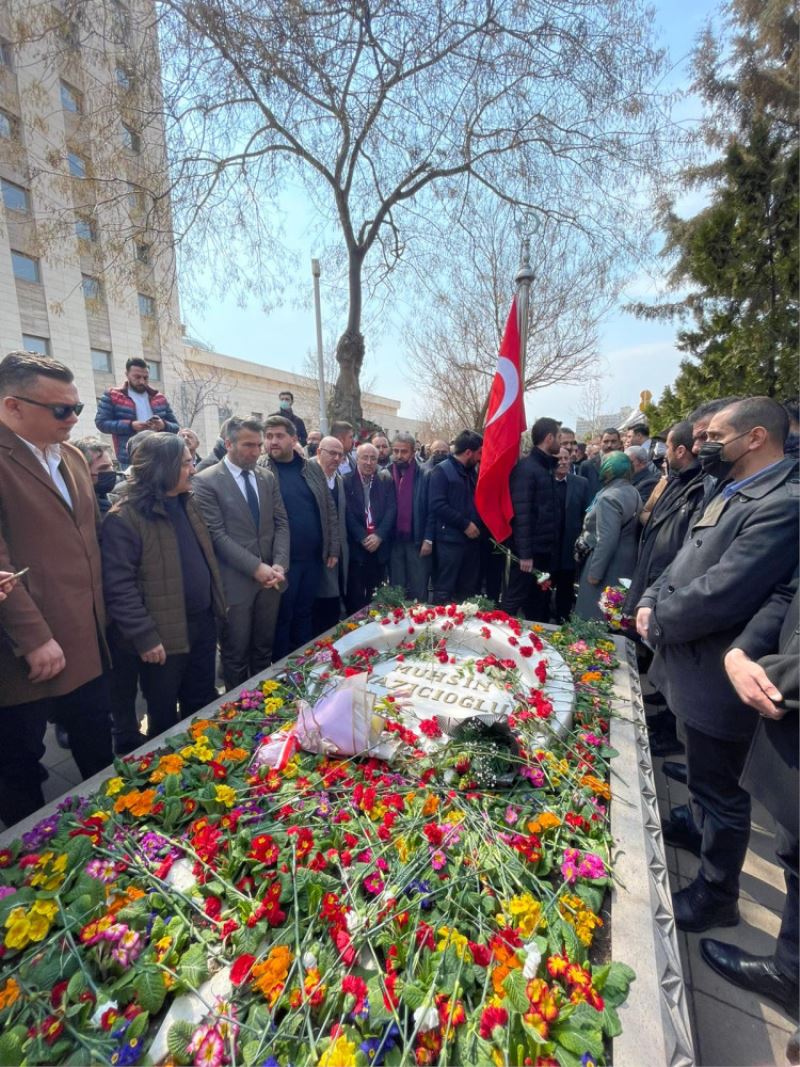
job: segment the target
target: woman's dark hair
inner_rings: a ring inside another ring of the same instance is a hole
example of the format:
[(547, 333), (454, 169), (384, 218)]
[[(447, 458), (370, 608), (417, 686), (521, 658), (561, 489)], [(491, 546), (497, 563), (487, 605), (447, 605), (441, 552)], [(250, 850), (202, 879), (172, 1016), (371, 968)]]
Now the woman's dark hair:
[(148, 437), (139, 444), (132, 458), (128, 487), (125, 502), (150, 520), (155, 514), (165, 514), (164, 502), (168, 493), (176, 487), (180, 476), (186, 445), (182, 438), (170, 433), (158, 432)]

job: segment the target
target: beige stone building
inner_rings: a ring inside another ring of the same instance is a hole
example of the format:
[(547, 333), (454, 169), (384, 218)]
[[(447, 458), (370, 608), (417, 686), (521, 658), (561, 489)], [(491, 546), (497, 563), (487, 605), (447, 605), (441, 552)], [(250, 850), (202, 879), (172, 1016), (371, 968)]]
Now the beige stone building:
[[(278, 395), (285, 388), (294, 394), (294, 411), (303, 418), (308, 430), (320, 428), (318, 380), (310, 377), (217, 353), (187, 338), (184, 349), (184, 364), (180, 381), (176, 386), (173, 406), (185, 423), (191, 422), (192, 427), (201, 439), (201, 450), (204, 454), (216, 440), (221, 422), (231, 414), (265, 416), (278, 410)], [(362, 400), (364, 418), (375, 422), (391, 435), (401, 430), (419, 434), (423, 425), (417, 420), (406, 418), (399, 413), (400, 401), (372, 393), (363, 393)]]
[(0, 352), (23, 348), (52, 356), (70, 366), (86, 408), (73, 436), (94, 433), (95, 399), (110, 385), (123, 379), (126, 358), (142, 354), (150, 361), (153, 383), (169, 385), (170, 368), (183, 354), (168, 202), (152, 195), (160, 176), (166, 175), (164, 132), (153, 103), (157, 88), (131, 73), (143, 55), (159, 56), (146, 15), (148, 0), (132, 0), (131, 8), (120, 0), (84, 0), (69, 18), (58, 5), (35, 0), (3, 0), (0, 11)]

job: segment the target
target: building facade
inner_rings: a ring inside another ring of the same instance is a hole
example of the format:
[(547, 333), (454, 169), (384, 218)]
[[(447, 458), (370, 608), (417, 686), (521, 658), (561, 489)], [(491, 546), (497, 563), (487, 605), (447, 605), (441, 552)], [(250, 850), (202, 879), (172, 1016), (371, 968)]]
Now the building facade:
[(139, 74), (143, 54), (158, 62), (148, 3), (86, 0), (70, 10), (35, 0), (5, 0), (0, 9), (0, 352), (23, 348), (51, 356), (72, 368), (85, 410), (72, 436), (94, 433), (95, 400), (108, 386), (123, 379), (126, 359), (143, 355), (150, 363), (152, 381), (169, 385), (170, 368), (183, 353), (168, 200), (157, 195), (166, 174), (164, 133), (153, 98), (160, 84), (157, 72), (145, 82)]

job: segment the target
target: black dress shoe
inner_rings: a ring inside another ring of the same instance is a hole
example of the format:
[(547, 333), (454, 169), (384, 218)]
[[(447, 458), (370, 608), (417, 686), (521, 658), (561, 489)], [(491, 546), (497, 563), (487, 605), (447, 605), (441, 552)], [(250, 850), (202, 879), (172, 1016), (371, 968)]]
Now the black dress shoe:
[(660, 768), (665, 776), (685, 785), (688, 779), (686, 764), (673, 761), (665, 761)]
[(681, 805), (671, 810), (669, 819), (662, 824), (662, 832), (666, 843), (675, 848), (680, 848), (690, 852), (699, 857), (701, 855), (702, 835), (693, 820), (690, 808), (686, 805)]
[(710, 967), (728, 981), (739, 987), (776, 1003), (794, 1018), (798, 1018), (798, 983), (790, 980), (777, 969), (774, 958), (755, 956), (734, 945), (712, 939), (703, 938), (700, 942), (701, 954)]
[(67, 730), (60, 724), (56, 724), (55, 729), (55, 733), (57, 744), (63, 749), (69, 751), (70, 749), (70, 744)]
[(662, 758), (669, 756), (681, 754), (685, 751), (684, 745), (680, 741), (675, 734), (657, 733), (650, 737), (650, 752), (653, 757)]
[(673, 895), (673, 907), (677, 928), (689, 932), (702, 932), (711, 928), (737, 925), (740, 919), (737, 901), (721, 900), (702, 878), (698, 877), (688, 886)]

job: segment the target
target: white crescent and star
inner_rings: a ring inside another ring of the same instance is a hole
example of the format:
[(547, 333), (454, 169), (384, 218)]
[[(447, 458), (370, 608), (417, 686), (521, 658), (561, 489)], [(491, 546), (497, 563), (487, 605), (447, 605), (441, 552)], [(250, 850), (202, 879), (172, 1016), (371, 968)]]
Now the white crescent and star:
[(513, 362), (506, 357), (500, 356), (498, 360), (496, 372), (503, 381), (504, 391), (499, 405), (496, 411), (485, 425), (484, 429), (488, 429), (490, 425), (502, 416), (514, 403), (518, 395), (520, 386), (518, 370)]

